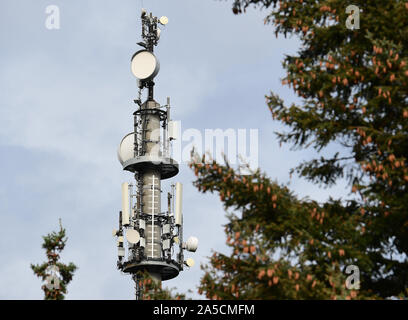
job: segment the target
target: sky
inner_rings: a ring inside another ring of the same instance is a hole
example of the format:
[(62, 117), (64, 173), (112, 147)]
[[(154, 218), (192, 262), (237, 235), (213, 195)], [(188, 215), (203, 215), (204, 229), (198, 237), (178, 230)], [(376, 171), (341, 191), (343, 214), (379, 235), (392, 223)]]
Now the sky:
[[(117, 157), (118, 144), (125, 135), (132, 130), (135, 107), (133, 101), (137, 96), (136, 80), (130, 72), (130, 57), (140, 48), (135, 44), (140, 41), (140, 12), (142, 7), (156, 16), (166, 15), (170, 21), (162, 30), (160, 42), (155, 52), (160, 62), (160, 71), (155, 80), (155, 99), (164, 106), (167, 96), (171, 97), (173, 119), (181, 121), (182, 130), (197, 129), (204, 135), (205, 129), (258, 129), (259, 167), (278, 183), (287, 183), (298, 196), (323, 201), (330, 197), (344, 197), (349, 191), (343, 182), (329, 189), (322, 189), (297, 177), (289, 178), (289, 169), (317, 154), (313, 150), (291, 151), (288, 146), (279, 146), (274, 131), (285, 129), (272, 119), (265, 102), (265, 95), (273, 91), (288, 103), (298, 101), (291, 90), (280, 84), (285, 74), (281, 64), (286, 54), (295, 54), (300, 44), (296, 38), (275, 37), (273, 27), (263, 23), (267, 10), (250, 9), (243, 15), (233, 15), (230, 1), (200, 0), (46, 0), (1, 0), (0, 6), (0, 262), (0, 299), (42, 299), (41, 280), (34, 276), (29, 264), (45, 262), (45, 254), (41, 247), (43, 235), (58, 229), (59, 217), (67, 231), (68, 241), (62, 256), (62, 262), (73, 262), (79, 267), (68, 287), (67, 299), (134, 299), (134, 285), (131, 278), (116, 269), (117, 254), (116, 241), (112, 236), (112, 229), (117, 227), (117, 218), (121, 203), (121, 182), (131, 182), (131, 174), (123, 171)], [(184, 184), (183, 208), (185, 237), (193, 235), (199, 238), (199, 247), (196, 253), (185, 254), (195, 259), (196, 265), (172, 280), (164, 282), (164, 286), (183, 292), (192, 289), (191, 298), (204, 298), (196, 292), (203, 273), (199, 264), (205, 264), (213, 251), (227, 252), (223, 227), (226, 222), (225, 211), (217, 195), (199, 193), (193, 185), (194, 173), (182, 162), (177, 177), (162, 182), (163, 187), (178, 180)], [(57, 5), (60, 13), (60, 28), (51, 30), (46, 27), (48, 5)], [(183, 147), (189, 141), (181, 141)], [(337, 151), (334, 147), (326, 152)]]

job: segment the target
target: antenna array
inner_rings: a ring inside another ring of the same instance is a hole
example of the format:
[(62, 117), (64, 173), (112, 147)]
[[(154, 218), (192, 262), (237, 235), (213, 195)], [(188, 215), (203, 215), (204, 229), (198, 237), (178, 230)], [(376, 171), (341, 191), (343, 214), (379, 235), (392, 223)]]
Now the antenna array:
[(125, 136), (121, 141), (118, 152), (118, 157), (123, 169), (134, 174), (134, 183), (122, 183), (122, 209), (119, 215), (119, 230), (114, 230), (113, 235), (117, 237), (118, 253), (117, 268), (124, 272), (131, 274), (136, 286), (136, 299), (140, 299), (142, 290), (138, 276), (138, 271), (147, 271), (154, 280), (159, 282), (177, 277), (185, 265), (190, 267), (194, 265), (194, 261), (190, 258), (184, 261), (184, 250), (195, 252), (198, 244), (197, 238), (191, 237), (183, 243), (182, 190), (182, 183), (171, 184), (171, 191), (167, 195), (167, 208), (163, 210), (161, 206), (161, 181), (176, 176), (179, 171), (179, 164), (171, 157), (171, 143), (175, 138), (174, 129), (176, 125), (170, 119), (170, 98), (167, 98), (167, 104), (162, 106), (153, 99), (154, 77), (159, 73), (159, 62), (153, 52), (154, 46), (157, 46), (161, 31), (157, 24), (164, 25), (168, 23), (167, 17), (156, 18), (142, 9), (142, 41), (137, 44), (144, 48), (136, 52), (131, 58), (131, 71), (139, 81), (139, 90), (148, 89), (148, 96), (146, 101), (142, 103), (141, 98), (134, 101), (139, 107), (133, 114), (134, 122), (133, 131)]

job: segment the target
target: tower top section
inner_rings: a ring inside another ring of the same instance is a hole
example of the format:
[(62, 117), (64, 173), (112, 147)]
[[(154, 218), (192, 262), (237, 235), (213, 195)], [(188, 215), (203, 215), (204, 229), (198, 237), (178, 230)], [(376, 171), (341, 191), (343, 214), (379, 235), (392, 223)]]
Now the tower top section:
[(154, 49), (154, 46), (157, 46), (160, 37), (161, 31), (157, 24), (166, 25), (168, 22), (168, 18), (164, 16), (160, 18), (154, 17), (152, 13), (148, 14), (146, 12), (143, 8), (141, 15), (142, 23), (142, 39), (145, 41), (137, 43), (152, 53)]
[(161, 31), (157, 24), (166, 25), (168, 22), (168, 18), (164, 16), (158, 18), (153, 16), (152, 13), (147, 14), (147, 12), (142, 8), (141, 18), (142, 22), (142, 34), (141, 34), (143, 41), (136, 43), (140, 46), (144, 48), (144, 49), (138, 51), (132, 56), (131, 63), (131, 69), (132, 73), (139, 81), (139, 89), (148, 88), (149, 90), (149, 100), (153, 100), (153, 88), (154, 84), (153, 79), (158, 74), (160, 67), (159, 61), (153, 52), (155, 45), (156, 47), (160, 38)]

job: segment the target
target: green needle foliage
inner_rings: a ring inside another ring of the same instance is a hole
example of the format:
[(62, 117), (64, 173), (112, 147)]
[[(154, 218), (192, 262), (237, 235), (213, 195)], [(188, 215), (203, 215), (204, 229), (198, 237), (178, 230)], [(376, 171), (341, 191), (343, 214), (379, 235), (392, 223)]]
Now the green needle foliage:
[[(196, 159), (191, 165), (197, 176), (195, 184), (201, 192), (218, 192), (226, 209), (232, 209), (226, 229), (227, 243), (231, 248), (232, 256), (215, 252), (201, 281), (200, 291), (213, 299), (294, 299), (358, 299), (402, 297), (407, 295), (408, 281), (408, 192), (408, 119), (408, 2), (397, 0), (382, 1), (370, 0), (356, 0), (350, 3), (339, 0), (233, 0), (233, 13), (239, 14), (252, 5), (269, 11), (264, 24), (273, 24), (277, 35), (296, 35), (302, 44), (296, 55), (286, 55), (282, 64), (287, 73), (281, 84), (290, 86), (302, 102), (287, 106), (279, 96), (272, 92), (265, 97), (273, 119), (285, 124), (288, 131), (277, 133), (278, 140), (299, 149), (312, 147), (320, 152), (330, 145), (340, 145), (339, 152), (301, 163), (291, 171), (312, 182), (329, 187), (342, 178), (348, 182), (349, 190), (345, 190), (344, 199), (330, 199), (325, 203), (296, 198), (285, 186), (281, 186), (259, 171), (250, 176), (241, 176), (227, 165), (222, 166), (207, 159)], [(360, 290), (348, 290), (345, 284), (347, 277), (346, 268), (349, 264), (360, 267)], [(360, 29), (348, 29), (346, 7), (351, 4), (360, 7)]]
[[(42, 246), (46, 251), (47, 261), (40, 265), (35, 265), (31, 264), (31, 268), (36, 276), (37, 276), (47, 283), (41, 287), (44, 292), (44, 300), (63, 300), (67, 291), (67, 286), (72, 279), (74, 273), (77, 268), (72, 262), (67, 265), (59, 262), (61, 252), (65, 247), (67, 241), (66, 230), (63, 228), (60, 219), (60, 230), (57, 232), (54, 231), (42, 237), (44, 241)], [(53, 269), (58, 271), (56, 273), (51, 270)]]

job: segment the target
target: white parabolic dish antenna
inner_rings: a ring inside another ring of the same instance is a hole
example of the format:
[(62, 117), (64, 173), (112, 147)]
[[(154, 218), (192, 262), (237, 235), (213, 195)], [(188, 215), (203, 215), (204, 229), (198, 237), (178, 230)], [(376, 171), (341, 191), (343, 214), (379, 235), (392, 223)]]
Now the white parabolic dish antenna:
[(193, 267), (195, 264), (195, 263), (194, 259), (190, 258), (189, 257), (186, 261), (186, 265), (189, 267)]
[(139, 242), (140, 238), (139, 232), (133, 229), (127, 229), (126, 232), (126, 238), (129, 243), (133, 244), (137, 244)]
[(159, 23), (163, 25), (166, 25), (168, 22), (168, 18), (166, 16), (162, 16), (159, 20)]
[(185, 247), (188, 251), (195, 252), (197, 250), (198, 244), (198, 239), (195, 237), (189, 237), (186, 243)]
[(122, 140), (119, 146), (118, 153), (118, 158), (121, 164), (123, 165), (123, 163), (130, 159), (134, 158), (134, 132), (127, 134)]
[(150, 80), (154, 78), (158, 73), (160, 68), (158, 60), (153, 53), (147, 50), (140, 50), (133, 55), (131, 61), (131, 71), (135, 77), (141, 80)]

